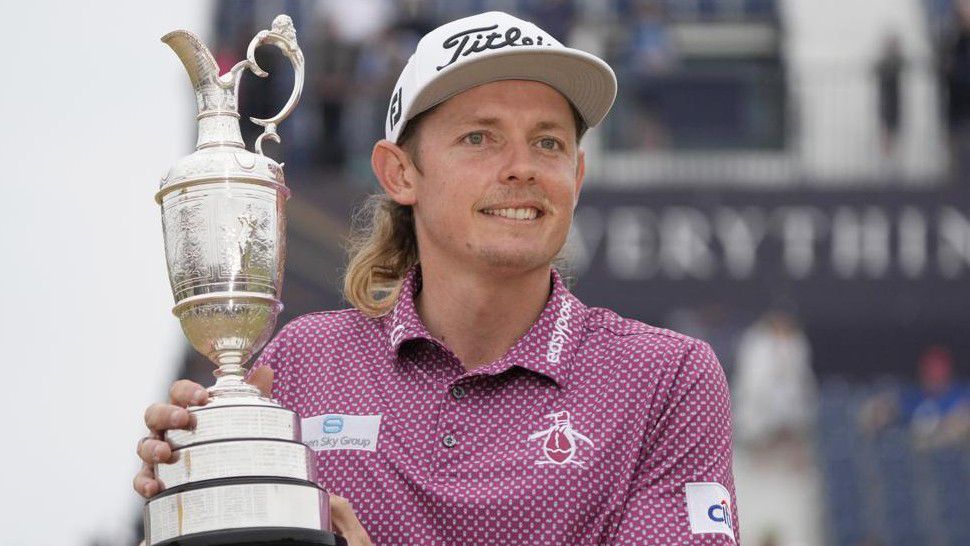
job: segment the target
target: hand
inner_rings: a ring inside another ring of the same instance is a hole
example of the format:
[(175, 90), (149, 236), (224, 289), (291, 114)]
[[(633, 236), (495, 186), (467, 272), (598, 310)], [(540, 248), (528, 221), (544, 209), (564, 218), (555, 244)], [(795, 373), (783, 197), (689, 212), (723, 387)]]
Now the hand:
[(330, 494), (331, 520), (334, 531), (338, 532), (347, 540), (348, 546), (373, 546), (369, 536), (354, 512), (352, 507), (348, 500), (337, 495)]
[[(171, 446), (163, 439), (165, 431), (171, 429), (191, 429), (195, 424), (195, 419), (186, 408), (192, 405), (203, 405), (208, 399), (208, 393), (201, 385), (187, 380), (178, 380), (171, 386), (169, 404), (156, 403), (150, 406), (145, 413), (145, 422), (150, 431), (150, 435), (142, 439), (137, 446), (138, 455), (143, 461), (143, 466), (132, 481), (136, 491), (146, 499), (160, 492), (161, 487), (154, 474), (154, 463), (168, 463), (172, 456)], [(334, 530), (344, 536), (350, 546), (373, 546), (369, 536), (354, 512), (348, 500), (337, 495), (330, 495), (331, 517)], [(257, 387), (268, 398), (271, 394), (273, 379), (273, 370), (267, 367), (255, 369), (247, 381)]]
[[(170, 397), (168, 404), (159, 403), (151, 405), (145, 412), (145, 423), (151, 433), (138, 443), (137, 452), (144, 464), (133, 480), (134, 489), (145, 498), (151, 497), (161, 491), (161, 486), (154, 474), (154, 463), (170, 463), (172, 456), (171, 446), (164, 439), (165, 431), (171, 429), (190, 429), (195, 426), (195, 418), (186, 408), (193, 405), (203, 405), (208, 399), (208, 393), (201, 385), (187, 380), (179, 380), (174, 383), (169, 391)], [(270, 396), (273, 379), (273, 370), (267, 367), (255, 369), (247, 381), (257, 387), (266, 397)]]

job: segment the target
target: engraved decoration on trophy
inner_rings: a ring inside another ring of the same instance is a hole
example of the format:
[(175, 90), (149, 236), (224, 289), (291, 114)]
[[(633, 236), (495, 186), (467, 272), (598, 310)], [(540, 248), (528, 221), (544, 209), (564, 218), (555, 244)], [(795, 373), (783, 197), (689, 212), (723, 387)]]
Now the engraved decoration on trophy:
[[(298, 416), (269, 399), (243, 380), (247, 363), (268, 341), (282, 306), (280, 299), (285, 253), (285, 202), (289, 195), (281, 164), (263, 154), (264, 139), (280, 142), (276, 127), (296, 108), (303, 87), (304, 61), (290, 17), (280, 14), (269, 29), (258, 32), (248, 46), (246, 57), (222, 76), (212, 54), (197, 36), (181, 29), (167, 34), (161, 40), (175, 51), (188, 72), (197, 98), (198, 141), (195, 152), (177, 161), (162, 181), (156, 199), (161, 208), (168, 271), (175, 302), (173, 310), (192, 346), (216, 364), (216, 384), (209, 388), (210, 400), (205, 406), (189, 408), (197, 420), (194, 430), (168, 430), (165, 438), (173, 447), (173, 462), (154, 467), (163, 489), (145, 504), (145, 533), (147, 546), (238, 544), (346, 544), (342, 538), (330, 532), (329, 495), (316, 484), (316, 461), (313, 451), (301, 443)], [(279, 114), (267, 119), (249, 118), (265, 129), (255, 142), (255, 153), (246, 150), (241, 136), (237, 103), (240, 78), (247, 68), (261, 78), (269, 75), (255, 62), (255, 49), (264, 44), (277, 46), (289, 60), (295, 72), (294, 89)]]

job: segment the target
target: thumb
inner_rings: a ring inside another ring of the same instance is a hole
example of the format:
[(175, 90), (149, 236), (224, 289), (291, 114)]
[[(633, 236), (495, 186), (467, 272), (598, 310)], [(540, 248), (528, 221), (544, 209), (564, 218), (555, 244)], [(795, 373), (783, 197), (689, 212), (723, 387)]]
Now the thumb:
[(269, 397), (271, 396), (274, 374), (273, 369), (267, 366), (263, 366), (253, 370), (246, 381), (259, 389), (264, 396)]

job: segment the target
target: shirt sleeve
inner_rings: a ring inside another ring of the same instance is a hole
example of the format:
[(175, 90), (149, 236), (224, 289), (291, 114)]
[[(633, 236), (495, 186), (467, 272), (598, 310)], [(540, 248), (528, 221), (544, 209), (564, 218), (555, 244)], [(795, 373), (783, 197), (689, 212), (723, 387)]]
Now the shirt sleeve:
[(291, 346), (291, 333), (293, 322), (284, 326), (265, 347), (252, 367), (250, 373), (261, 367), (270, 367), (274, 372), (274, 376), (272, 392), (272, 396), (282, 407), (292, 409), (295, 402), (295, 386), (292, 380), (295, 374), (293, 368), (295, 364)]
[(739, 531), (732, 468), (730, 397), (723, 371), (714, 353), (706, 343), (694, 342), (685, 345), (674, 359), (678, 364), (660, 381), (658, 392), (667, 394), (657, 397), (653, 403), (635, 471), (618, 521), (603, 545), (671, 544), (684, 545), (729, 545), (738, 543)]

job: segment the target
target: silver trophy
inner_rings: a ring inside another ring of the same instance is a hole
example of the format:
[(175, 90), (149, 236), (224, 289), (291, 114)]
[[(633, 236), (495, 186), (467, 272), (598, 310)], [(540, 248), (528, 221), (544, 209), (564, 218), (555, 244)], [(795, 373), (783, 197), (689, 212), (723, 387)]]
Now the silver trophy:
[[(303, 86), (304, 62), (291, 19), (281, 14), (249, 43), (247, 57), (221, 76), (212, 54), (195, 34), (177, 29), (161, 39), (175, 51), (188, 71), (199, 105), (197, 151), (179, 160), (162, 181), (156, 199), (161, 206), (168, 272), (176, 304), (173, 310), (192, 346), (217, 365), (215, 385), (209, 388), (210, 401), (204, 406), (190, 408), (198, 423), (193, 430), (172, 430), (165, 434), (174, 451), (174, 463), (154, 466), (163, 490), (146, 502), (144, 516), (147, 546), (247, 544), (346, 544), (342, 538), (330, 532), (329, 495), (316, 484), (315, 454), (301, 442), (298, 415), (263, 396), (257, 389), (243, 381), (246, 363), (269, 339), (282, 306), (280, 297), (285, 252), (284, 205), (288, 195), (281, 164), (262, 154), (263, 139), (279, 142), (276, 127), (297, 106)], [(265, 129), (255, 142), (255, 154), (245, 149), (240, 131), (237, 101), (240, 77), (247, 68), (262, 77), (269, 75), (255, 62), (255, 49), (264, 43), (279, 47), (290, 61), (296, 73), (294, 89), (280, 113), (268, 119), (250, 118)]]

